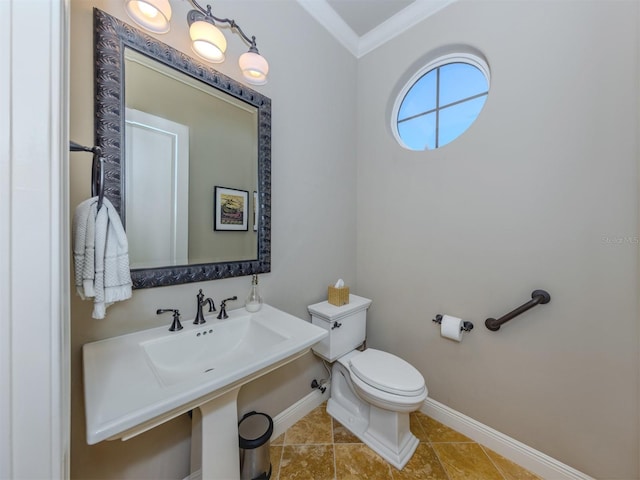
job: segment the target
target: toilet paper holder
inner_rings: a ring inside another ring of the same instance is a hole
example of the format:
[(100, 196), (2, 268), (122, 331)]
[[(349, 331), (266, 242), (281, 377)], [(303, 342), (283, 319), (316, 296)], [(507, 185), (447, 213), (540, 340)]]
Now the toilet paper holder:
[[(470, 332), (474, 327), (473, 323), (469, 321), (463, 321), (463, 323), (461, 327), (461, 331)], [(431, 320), (435, 323), (440, 324), (442, 323), (443, 315), (439, 314), (437, 314), (434, 319)]]

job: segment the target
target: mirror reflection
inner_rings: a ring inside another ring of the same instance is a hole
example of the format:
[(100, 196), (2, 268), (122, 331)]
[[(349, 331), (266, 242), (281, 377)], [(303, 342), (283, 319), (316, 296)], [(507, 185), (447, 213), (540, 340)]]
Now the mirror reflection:
[(104, 190), (122, 218), (128, 236), (134, 288), (146, 288), (270, 272), (271, 103), (270, 99), (98, 9), (94, 9), (96, 120), (96, 144), (101, 148), (104, 161)]
[[(257, 109), (220, 91), (144, 56), (129, 48), (125, 48), (125, 191), (126, 205), (125, 216), (132, 268), (138, 268), (257, 259), (257, 228), (254, 199), (257, 194)], [(226, 190), (216, 196), (216, 187)], [(235, 191), (247, 193), (235, 195)]]

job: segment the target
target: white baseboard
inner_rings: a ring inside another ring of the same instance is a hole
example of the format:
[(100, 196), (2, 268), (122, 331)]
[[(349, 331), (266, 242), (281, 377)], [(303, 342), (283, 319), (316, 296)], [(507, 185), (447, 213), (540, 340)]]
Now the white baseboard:
[(510, 460), (547, 480), (596, 480), (591, 477), (544, 454), (455, 410), (427, 397), (420, 411), (443, 424), (467, 436), (473, 440), (491, 449)]
[(318, 390), (314, 390), (279, 414), (274, 417), (274, 429), (272, 439), (276, 438), (285, 432), (289, 428), (325, 401), (329, 399), (330, 393), (330, 387), (327, 382), (327, 390), (323, 393)]

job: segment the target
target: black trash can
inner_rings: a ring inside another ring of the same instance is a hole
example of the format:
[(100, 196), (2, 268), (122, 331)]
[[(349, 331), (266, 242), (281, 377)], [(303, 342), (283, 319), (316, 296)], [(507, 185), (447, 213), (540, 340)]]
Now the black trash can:
[(266, 414), (253, 411), (248, 413), (243, 416), (238, 425), (240, 454), (240, 464), (241, 480), (269, 480), (271, 476), (270, 447), (270, 439), (273, 432), (273, 422), (271, 417)]

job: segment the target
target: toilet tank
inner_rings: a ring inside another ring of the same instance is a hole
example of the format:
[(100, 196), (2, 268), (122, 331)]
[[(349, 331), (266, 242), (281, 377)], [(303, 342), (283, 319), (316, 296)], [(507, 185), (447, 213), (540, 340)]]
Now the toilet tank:
[(353, 350), (364, 342), (366, 337), (366, 314), (372, 300), (350, 294), (348, 304), (341, 306), (330, 305), (327, 301), (308, 306), (308, 310), (312, 317), (312, 323), (330, 332), (322, 341), (311, 348), (317, 355), (330, 362)]

